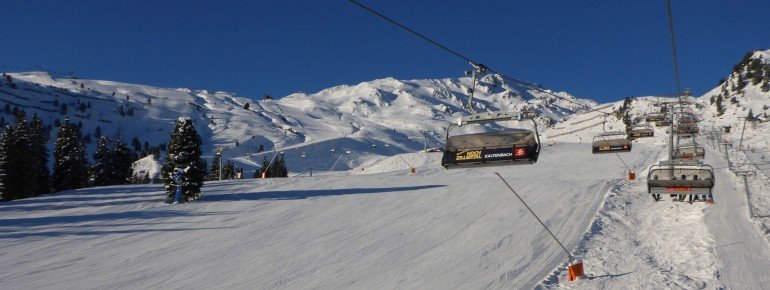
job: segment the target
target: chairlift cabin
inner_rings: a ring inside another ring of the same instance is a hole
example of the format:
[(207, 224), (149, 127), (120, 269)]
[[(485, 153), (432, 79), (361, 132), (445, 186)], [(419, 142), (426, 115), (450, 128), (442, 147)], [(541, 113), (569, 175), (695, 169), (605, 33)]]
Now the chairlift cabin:
[(449, 136), (453, 127), (458, 127), (504, 121), (519, 120), (524, 119), (523, 114), (519, 112), (485, 112), (461, 117), (457, 125), (450, 125), (447, 130), (446, 143), (442, 159), (442, 166), (447, 169), (489, 166), (496, 166), (530, 164), (536, 163), (540, 152), (540, 141), (536, 121), (530, 117), (534, 126), (534, 130), (530, 130), (517, 128), (491, 132), (465, 134)]
[(677, 135), (682, 138), (689, 138), (694, 136), (698, 134), (699, 133), (699, 129), (697, 125), (683, 124), (679, 124), (677, 127)]
[(658, 164), (651, 167), (648, 173), (648, 193), (653, 195), (654, 200), (659, 201), (661, 194), (696, 195), (703, 195), (707, 194), (711, 195), (715, 183), (713, 167), (694, 160), (690, 161), (676, 161), (662, 161)]
[(300, 156), (301, 157), (303, 158), (307, 156), (306, 152), (302, 152)]
[(697, 121), (696, 117), (693, 115), (686, 113), (679, 118), (679, 123), (682, 124), (695, 124)]
[(631, 129), (628, 134), (628, 137), (632, 139), (641, 138), (654, 137), (654, 129), (649, 125), (645, 125), (641, 126), (636, 126)]
[(644, 120), (649, 123), (655, 122), (659, 122), (665, 119), (665, 118), (664, 114), (654, 113), (650, 114), (646, 114)]
[(602, 133), (593, 137), (592, 148), (592, 154), (608, 153), (625, 152), (630, 152), (632, 148), (631, 141), (627, 137), (626, 133), (622, 131), (617, 131), (615, 132), (608, 132)]
[(705, 157), (705, 151), (704, 147), (695, 145), (696, 146), (691, 145), (687, 146), (680, 146), (674, 151), (673, 155), (673, 159), (684, 160), (692, 160), (694, 159), (699, 160), (703, 160)]

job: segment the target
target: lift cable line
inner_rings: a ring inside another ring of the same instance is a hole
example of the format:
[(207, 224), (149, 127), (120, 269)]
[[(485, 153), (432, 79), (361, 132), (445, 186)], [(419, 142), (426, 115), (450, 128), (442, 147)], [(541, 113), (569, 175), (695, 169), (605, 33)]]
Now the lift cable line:
[(347, 0), (351, 3), (379, 17), (436, 46), (463, 60), (469, 62), (475, 69), (481, 67), (490, 72), (506, 78), (523, 87), (540, 92), (579, 106), (583, 107), (589, 111), (597, 112), (605, 115), (611, 113), (606, 113), (593, 108), (586, 104), (571, 100), (567, 98), (557, 95), (552, 92), (543, 89), (531, 83), (511, 77), (482, 64), (456, 51), (451, 49), (444, 45), (390, 18), (370, 8), (355, 0)]
[[(494, 74), (504, 77), (525, 88), (541, 92), (551, 96), (579, 106), (583, 107), (589, 111), (601, 113), (605, 118), (612, 113), (603, 112), (586, 104), (571, 100), (567, 98), (557, 95), (550, 91), (542, 89), (535, 85), (528, 82), (511, 77), (482, 64), (456, 51), (451, 49), (444, 45), (408, 27), (389, 17), (370, 8), (355, 0), (348, 0), (349, 2), (397, 26), (440, 48), (461, 59), (469, 62), (474, 68), (474, 75), (476, 71), (483, 72), (487, 71)], [(630, 172), (631, 170), (623, 159), (617, 154), (615, 154)], [(472, 104), (472, 98), (468, 105), (468, 109), (473, 113), (475, 113)], [(473, 78), (475, 88), (475, 74)], [(471, 92), (475, 91), (474, 87)]]
[(449, 48), (408, 27), (364, 5), (357, 1), (353, 0), (348, 1), (352, 3), (365, 10), (411, 33), (436, 46), (456, 56), (473, 64), (477, 66), (479, 65), (479, 63)]
[(674, 68), (677, 93), (681, 93), (680, 78), (678, 63), (678, 59), (675, 38), (675, 34), (673, 24), (673, 20), (671, 7), (670, 0), (666, 0), (667, 13), (668, 19), (669, 29), (671, 40), (673, 59)]
[(571, 253), (559, 240), (553, 233), (544, 223), (534, 212), (528, 205), (518, 194), (504, 178), (497, 172), (494, 172), (506, 186), (520, 201), (526, 208), (535, 218), (541, 225), (564, 251), (567, 254), (571, 261), (575, 260), (575, 257)]

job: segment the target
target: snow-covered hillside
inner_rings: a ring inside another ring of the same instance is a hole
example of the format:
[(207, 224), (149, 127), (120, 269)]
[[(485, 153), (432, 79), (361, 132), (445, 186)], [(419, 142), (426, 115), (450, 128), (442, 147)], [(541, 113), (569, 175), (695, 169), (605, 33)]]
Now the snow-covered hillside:
[[(350, 86), (346, 85), (329, 88), (314, 94), (297, 93), (278, 99), (255, 101), (229, 93), (200, 90), (161, 88), (142, 85), (54, 76), (46, 72), (7, 73), (15, 89), (3, 80), (0, 89), (0, 102), (26, 110), (28, 114), (36, 113), (49, 122), (66, 118), (83, 124), (84, 134), (93, 134), (98, 126), (103, 134), (118, 135), (128, 141), (135, 137), (152, 146), (167, 142), (175, 120), (180, 116), (192, 116), (204, 141), (204, 150), (210, 160), (216, 147), (225, 146), (224, 156), (253, 171), (264, 156), (271, 158), (274, 148), (284, 152), (291, 171), (303, 172), (312, 167), (316, 170), (347, 170), (399, 153), (414, 152), (426, 146), (434, 147), (443, 143), (446, 126), (465, 112), (471, 78), (423, 80), (399, 80), (387, 78)], [(577, 99), (564, 92), (553, 93), (571, 101), (556, 98), (543, 92), (522, 87), (495, 75), (486, 75), (477, 83), (475, 107), (478, 111), (524, 109), (538, 112), (540, 127), (545, 127), (583, 108), (580, 104), (595, 105), (593, 101)], [(12, 116), (6, 111), (5, 119), (12, 122)], [(266, 152), (257, 154), (261, 145)], [(338, 154), (350, 151), (343, 158)]]
[[(770, 172), (769, 127), (763, 118), (770, 105), (770, 94), (763, 87), (770, 78), (770, 50), (750, 53), (718, 87), (698, 98), (692, 112), (699, 117), (702, 135), (693, 140), (707, 148), (704, 162), (715, 167), (714, 204), (673, 202), (668, 196), (655, 203), (647, 192), (647, 169), (667, 156), (667, 127), (655, 127), (653, 138), (634, 140), (632, 152), (615, 154), (591, 154), (590, 139), (599, 132), (621, 130), (626, 126), (615, 113), (625, 101), (602, 104), (561, 96), (592, 107), (589, 111), (574, 103), (511, 85), (491, 75), (482, 79), (477, 110), (527, 108), (538, 112), (543, 152), (535, 165), (446, 170), (440, 167), (441, 153), (422, 152), (423, 146), (440, 146), (446, 126), (462, 113), (470, 79), (410, 80), (381, 79), (352, 86), (338, 86), (313, 94), (294, 94), (280, 99), (255, 101), (227, 94), (55, 77), (45, 73), (10, 74), (18, 88), (0, 87), (0, 99), (53, 119), (63, 117), (52, 101), (69, 104), (68, 115), (90, 132), (98, 125), (106, 135), (119, 131), (126, 139), (135, 136), (154, 144), (166, 141), (174, 119), (180, 115), (193, 116), (210, 152), (219, 144), (229, 147), (224, 156), (249, 166), (274, 152), (255, 153), (260, 145), (285, 152), (293, 177), (287, 178), (234, 180), (205, 183), (201, 198), (188, 204), (165, 205), (162, 185), (129, 185), (83, 189), (0, 203), (0, 286), (12, 289), (43, 288), (244, 288), (289, 289), (450, 288), (551, 289), (766, 289), (770, 278)], [(574, 256), (585, 262), (585, 277), (575, 282), (565, 282), (566, 255), (494, 173), (500, 172)], [(635, 119), (659, 110), (656, 97), (630, 99), (629, 118)], [(135, 164), (137, 171), (152, 174), (160, 165), (150, 156)], [(704, 138), (712, 130), (719, 130), (728, 125), (732, 130), (719, 136), (727, 145), (719, 145)], [(748, 180), (749, 196), (734, 170), (756, 170)], [(134, 109), (132, 117), (118, 115), (119, 107)], [(760, 119), (742, 126), (749, 111)], [(85, 109), (73, 115), (79, 102), (91, 102)], [(634, 182), (624, 179), (629, 169), (637, 174)], [(513, 122), (500, 126), (530, 126)], [(755, 216), (749, 218), (749, 200)], [(721, 110), (715, 95), (722, 95)], [(314, 167), (313, 177), (305, 170)]]

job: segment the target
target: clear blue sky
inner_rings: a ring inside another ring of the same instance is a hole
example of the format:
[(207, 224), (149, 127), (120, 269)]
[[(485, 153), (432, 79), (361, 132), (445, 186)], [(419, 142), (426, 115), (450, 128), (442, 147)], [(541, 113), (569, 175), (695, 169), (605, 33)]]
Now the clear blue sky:
[[(40, 66), (50, 71), (73, 72), (82, 78), (103, 79), (161, 86), (230, 91), (252, 98), (260, 98), (264, 92), (279, 97), (298, 91), (313, 92), (340, 84), (352, 84), (384, 77), (408, 79), (458, 77), (469, 67), (466, 63), (373, 16), (343, 0), (251, 1), (18, 1), (4, 1), (0, 10), (0, 69)], [(623, 97), (676, 91), (664, 0), (626, 1), (451, 1), (359, 0), (365, 4), (495, 69), (512, 76), (599, 101), (617, 100)], [(770, 47), (770, 0), (704, 1), (672, 0), (683, 87), (690, 87), (699, 95), (715, 85), (748, 50)]]

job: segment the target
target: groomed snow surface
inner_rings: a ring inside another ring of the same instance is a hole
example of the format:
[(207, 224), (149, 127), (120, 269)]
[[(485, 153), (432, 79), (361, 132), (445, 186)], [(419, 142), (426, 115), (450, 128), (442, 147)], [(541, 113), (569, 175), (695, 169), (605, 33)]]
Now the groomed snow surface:
[[(735, 187), (722, 159), (710, 150), (706, 158), (718, 169), (716, 205), (678, 203), (666, 199), (656, 203), (646, 194), (644, 170), (664, 154), (664, 146), (636, 143), (632, 153), (621, 154), (640, 178), (632, 182), (624, 180), (626, 168), (613, 154), (592, 155), (588, 143), (559, 143), (545, 147), (536, 165), (450, 170), (439, 168), (440, 153), (393, 156), (418, 167), (416, 174), (409, 174), (405, 165), (387, 159), (374, 166), (382, 173), (345, 175), (329, 173), (307, 177), (260, 180), (253, 179), (206, 183), (201, 200), (183, 205), (164, 205), (159, 185), (139, 185), (92, 188), (0, 204), (0, 280), (5, 289), (59, 288), (278, 288), (291, 289), (322, 288), (587, 288), (623, 289), (630, 288), (703, 288), (762, 289), (770, 274), (770, 254), (766, 240), (746, 217), (744, 195)], [(585, 262), (586, 279), (568, 283), (564, 277), (566, 255), (493, 173), (500, 172), (573, 254)]]

